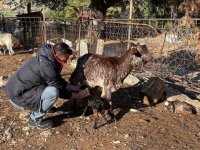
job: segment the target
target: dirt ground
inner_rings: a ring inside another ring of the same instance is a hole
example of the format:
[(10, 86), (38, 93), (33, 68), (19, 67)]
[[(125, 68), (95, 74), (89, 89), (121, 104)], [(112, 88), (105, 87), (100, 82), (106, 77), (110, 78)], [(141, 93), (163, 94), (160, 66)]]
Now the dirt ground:
[[(113, 100), (115, 107), (114, 111), (118, 119), (117, 123), (113, 123), (105, 125), (103, 119), (99, 121), (103, 125), (97, 129), (93, 129), (92, 115), (85, 117), (80, 117), (80, 114), (71, 114), (71, 102), (66, 100), (60, 99), (55, 104), (60, 110), (52, 114), (49, 114), (45, 117), (54, 119), (55, 127), (49, 130), (42, 130), (34, 128), (29, 128), (27, 124), (28, 120), (28, 111), (17, 110), (11, 106), (7, 97), (6, 96), (3, 88), (0, 89), (0, 150), (13, 149), (18, 150), (27, 149), (31, 150), (35, 149), (48, 150), (102, 150), (100, 149), (110, 150), (114, 149), (125, 150), (161, 149), (165, 150), (172, 149), (183, 149), (194, 150), (200, 149), (200, 115), (181, 115), (174, 113), (172, 113), (164, 109), (163, 103), (158, 104), (156, 107), (148, 107), (144, 108), (137, 99), (137, 95), (140, 87), (126, 87), (128, 88), (121, 89), (113, 95)], [(0, 56), (0, 76), (5, 75), (11, 76), (19, 67), (31, 57), (31, 54), (17, 54), (13, 56)], [(66, 64), (63, 71), (63, 77), (67, 79), (66, 73), (71, 71)], [(137, 112), (130, 111), (137, 108)]]

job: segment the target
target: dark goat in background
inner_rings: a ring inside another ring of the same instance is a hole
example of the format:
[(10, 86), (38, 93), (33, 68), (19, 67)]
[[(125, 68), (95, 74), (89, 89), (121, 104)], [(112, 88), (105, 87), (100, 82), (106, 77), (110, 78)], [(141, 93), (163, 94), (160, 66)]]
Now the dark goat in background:
[(138, 44), (133, 46), (128, 50), (120, 57), (105, 57), (101, 55), (95, 54), (86, 54), (79, 58), (77, 62), (77, 65), (70, 78), (70, 82), (73, 84), (85, 84), (89, 86), (90, 87), (100, 86), (102, 89), (101, 98), (102, 98), (108, 101), (110, 105), (109, 113), (112, 118), (111, 120), (116, 120), (113, 111), (111, 97), (112, 92), (114, 92), (120, 88), (123, 83), (124, 79), (129, 75), (133, 68), (135, 66), (139, 63), (145, 63), (151, 60), (152, 60), (152, 56), (145, 45), (140, 45)]

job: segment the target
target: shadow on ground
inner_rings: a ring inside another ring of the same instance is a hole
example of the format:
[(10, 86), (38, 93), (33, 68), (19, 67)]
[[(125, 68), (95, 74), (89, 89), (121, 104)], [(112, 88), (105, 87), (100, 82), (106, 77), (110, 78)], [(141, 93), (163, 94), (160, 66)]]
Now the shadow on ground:
[[(130, 111), (130, 109), (134, 109), (139, 110), (146, 107), (146, 105), (142, 104), (141, 100), (139, 97), (139, 93), (141, 90), (142, 86), (141, 84), (137, 84), (139, 85), (125, 87), (121, 88), (112, 94), (112, 99), (114, 106), (114, 110), (116, 117), (117, 121), (118, 120), (122, 119), (124, 115)], [(82, 100), (77, 101), (76, 108), (76, 112), (73, 112), (72, 109), (73, 102), (74, 101), (70, 100), (65, 102), (56, 110), (61, 112), (63, 113), (52, 117), (50, 118), (54, 120), (55, 120), (55, 126), (59, 126), (63, 123), (66, 118), (72, 118), (76, 117), (81, 116), (82, 113), (84, 109), (84, 104)], [(93, 112), (89, 110), (87, 114), (87, 115), (91, 115), (92, 113)]]

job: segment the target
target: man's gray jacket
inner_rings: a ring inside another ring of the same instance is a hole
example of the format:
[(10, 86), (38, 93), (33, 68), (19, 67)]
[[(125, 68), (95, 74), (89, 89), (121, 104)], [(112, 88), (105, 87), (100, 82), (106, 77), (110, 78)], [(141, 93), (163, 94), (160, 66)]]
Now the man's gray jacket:
[(9, 98), (17, 105), (31, 110), (38, 111), (40, 103), (41, 95), (46, 86), (52, 86), (56, 87), (59, 91), (59, 97), (66, 99), (70, 98), (71, 97), (71, 93), (65, 89), (67, 82), (62, 78), (60, 73), (62, 69), (62, 64), (58, 62), (51, 52), (51, 46), (49, 45), (45, 45), (41, 48), (40, 48), (38, 53), (36, 57), (34, 57), (26, 62), (13, 76), (8, 82), (5, 88), (6, 93)]

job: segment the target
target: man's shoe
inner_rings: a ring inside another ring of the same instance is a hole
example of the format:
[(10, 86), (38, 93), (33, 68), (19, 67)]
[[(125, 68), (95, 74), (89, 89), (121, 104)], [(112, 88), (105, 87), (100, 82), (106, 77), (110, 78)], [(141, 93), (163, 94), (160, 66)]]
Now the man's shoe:
[(29, 126), (32, 127), (37, 127), (41, 129), (48, 129), (53, 127), (53, 122), (50, 120), (43, 120), (42, 118), (34, 120), (33, 121), (30, 117), (29, 122)]

